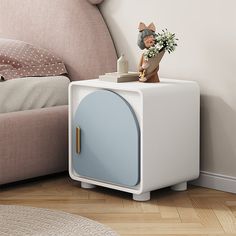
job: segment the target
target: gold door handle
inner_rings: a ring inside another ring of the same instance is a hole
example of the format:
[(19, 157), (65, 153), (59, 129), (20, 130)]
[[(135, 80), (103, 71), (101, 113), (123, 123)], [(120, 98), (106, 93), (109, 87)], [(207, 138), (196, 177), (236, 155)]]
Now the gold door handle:
[(80, 146), (80, 127), (78, 127), (80, 126), (76, 127), (76, 151), (79, 155), (81, 147)]

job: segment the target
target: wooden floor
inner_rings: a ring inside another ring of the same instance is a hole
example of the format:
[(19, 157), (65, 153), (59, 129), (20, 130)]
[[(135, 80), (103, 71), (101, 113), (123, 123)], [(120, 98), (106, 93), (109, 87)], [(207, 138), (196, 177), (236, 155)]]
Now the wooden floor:
[(151, 201), (141, 203), (133, 201), (131, 194), (121, 192), (98, 187), (91, 190), (85, 190), (80, 188), (80, 184), (71, 180), (65, 175), (55, 176), (29, 182), (5, 186), (0, 189), (0, 204), (13, 204), (56, 209), (84, 216), (102, 223), (108, 225), (122, 235), (132, 236), (165, 235), (187, 235), (212, 235), (221, 235), (236, 236), (236, 195), (208, 189), (196, 187), (190, 187), (188, 191), (182, 192), (174, 192), (169, 189), (164, 189), (152, 192)]

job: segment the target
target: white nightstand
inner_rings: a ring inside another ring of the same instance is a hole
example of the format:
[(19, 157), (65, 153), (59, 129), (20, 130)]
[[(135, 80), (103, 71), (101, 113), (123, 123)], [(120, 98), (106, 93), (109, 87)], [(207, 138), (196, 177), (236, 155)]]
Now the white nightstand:
[(200, 94), (199, 87), (196, 82), (179, 80), (161, 79), (161, 83), (150, 84), (137, 82), (119, 83), (106, 82), (95, 80), (72, 82), (69, 87), (69, 171), (71, 178), (82, 182), (81, 187), (88, 188), (97, 185), (132, 193), (135, 200), (144, 201), (150, 199), (150, 191), (170, 186), (175, 190), (186, 190), (188, 181), (197, 178), (199, 174), (199, 108)]

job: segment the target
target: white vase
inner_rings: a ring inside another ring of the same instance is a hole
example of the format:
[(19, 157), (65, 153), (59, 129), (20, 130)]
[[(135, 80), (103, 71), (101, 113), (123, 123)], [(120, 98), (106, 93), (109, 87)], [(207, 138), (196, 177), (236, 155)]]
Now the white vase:
[(117, 61), (117, 72), (120, 73), (128, 73), (128, 61), (125, 57), (123, 53), (121, 56)]

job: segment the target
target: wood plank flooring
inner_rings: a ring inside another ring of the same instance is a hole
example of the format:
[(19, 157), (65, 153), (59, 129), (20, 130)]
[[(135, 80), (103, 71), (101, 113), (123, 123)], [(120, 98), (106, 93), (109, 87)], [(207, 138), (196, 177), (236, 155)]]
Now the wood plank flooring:
[(132, 200), (131, 194), (99, 187), (91, 190), (80, 189), (80, 183), (73, 181), (67, 176), (63, 174), (12, 185), (2, 186), (0, 192), (0, 204), (7, 204), (24, 205), (45, 208), (56, 209), (87, 217), (107, 225), (114, 229), (122, 236), (142, 236), (165, 235), (172, 236), (176, 235), (181, 236), (207, 236), (219, 235), (236, 236), (236, 195), (204, 188), (190, 186), (187, 192), (174, 192), (168, 188), (152, 192), (151, 197), (151, 201), (145, 202), (136, 202)]

